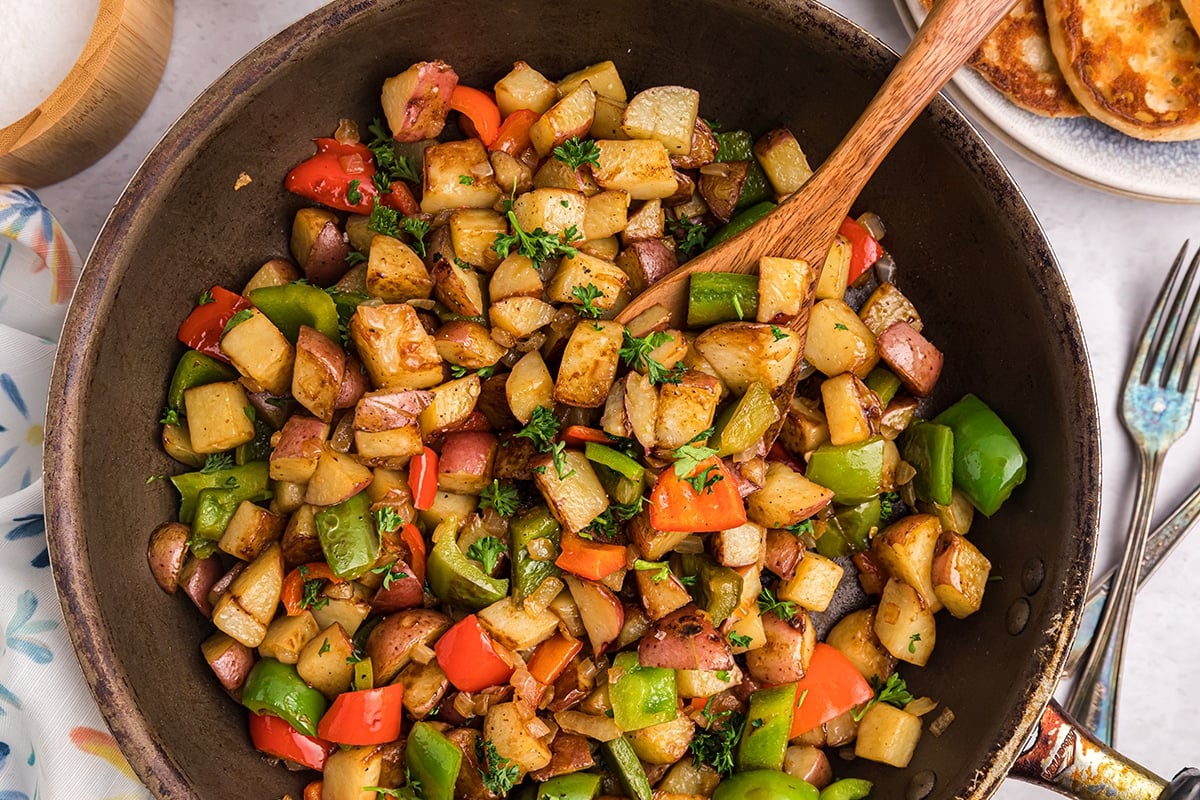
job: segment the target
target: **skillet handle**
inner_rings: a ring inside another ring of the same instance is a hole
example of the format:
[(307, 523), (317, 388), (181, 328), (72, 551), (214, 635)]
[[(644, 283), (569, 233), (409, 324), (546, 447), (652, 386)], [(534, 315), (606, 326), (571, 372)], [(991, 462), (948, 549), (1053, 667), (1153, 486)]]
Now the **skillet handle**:
[(1116, 797), (1126, 800), (1200, 800), (1200, 770), (1192, 769), (1182, 771), (1171, 784), (1099, 742), (1066, 714), (1056, 701), (1051, 700), (1023, 747), (1010, 772), (1010, 776), (1082, 800), (1111, 800)]

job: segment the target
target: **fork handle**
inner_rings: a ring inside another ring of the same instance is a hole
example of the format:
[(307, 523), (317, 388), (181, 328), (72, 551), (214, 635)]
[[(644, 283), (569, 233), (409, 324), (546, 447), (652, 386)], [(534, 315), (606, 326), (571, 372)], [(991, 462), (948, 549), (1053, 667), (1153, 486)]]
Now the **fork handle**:
[(1066, 706), (1068, 713), (1106, 745), (1113, 745), (1121, 668), (1140, 566), (1150, 525), (1155, 496), (1165, 452), (1161, 450), (1140, 456), (1140, 478), (1136, 493), (1132, 521), (1120, 564), (1114, 576), (1085, 665), (1068, 697)]

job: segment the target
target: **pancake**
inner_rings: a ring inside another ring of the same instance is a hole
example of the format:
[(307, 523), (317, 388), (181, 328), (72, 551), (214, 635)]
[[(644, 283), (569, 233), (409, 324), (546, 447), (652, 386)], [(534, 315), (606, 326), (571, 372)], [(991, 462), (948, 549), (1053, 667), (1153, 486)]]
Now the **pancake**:
[[(1075, 99), (1062, 74), (1050, 46), (1046, 20), (1041, 0), (1020, 0), (990, 35), (972, 57), (968, 63), (995, 88), (1018, 106), (1039, 115), (1049, 117), (1075, 117), (1087, 113)], [(927, 11), (932, 7), (933, 0), (920, 0)]]
[(1070, 89), (1090, 115), (1112, 127), (1138, 139), (1161, 141), (1180, 141), (1200, 138), (1200, 38), (1179, 0), (1046, 0), (1046, 14), (1052, 48)]

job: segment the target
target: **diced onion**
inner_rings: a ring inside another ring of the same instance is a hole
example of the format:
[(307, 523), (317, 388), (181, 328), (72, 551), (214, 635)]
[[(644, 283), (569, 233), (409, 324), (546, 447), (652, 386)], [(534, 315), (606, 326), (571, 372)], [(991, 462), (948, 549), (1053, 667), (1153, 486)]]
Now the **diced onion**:
[(857, 222), (865, 228), (872, 237), (878, 240), (884, 238), (886, 234), (886, 227), (881, 217), (874, 212), (869, 211), (862, 214), (857, 218)]
[(548, 725), (541, 719), (537, 716), (533, 716), (526, 725), (526, 730), (534, 737), (539, 739), (552, 732)]
[(908, 462), (902, 460), (897, 463), (894, 474), (896, 484), (901, 485), (910, 483), (916, 475), (916, 469)]
[(463, 718), (469, 718), (474, 716), (474, 699), (470, 693), (466, 692), (460, 692), (455, 698), (452, 705), (453, 709)]
[(434, 650), (425, 644), (419, 643), (414, 646), (410, 652), (411, 659), (421, 665), (426, 665), (433, 661), (436, 655)]
[(955, 715), (950, 708), (944, 707), (939, 715), (930, 723), (929, 730), (932, 735), (936, 737), (940, 737), (955, 719)]
[(549, 605), (564, 587), (563, 581), (557, 577), (548, 576), (537, 589), (524, 600), (524, 610), (531, 617), (535, 617), (543, 613)]
[(917, 698), (905, 705), (904, 711), (919, 717), (924, 715), (934, 710), (939, 704), (931, 698), (926, 696)]
[(566, 710), (555, 713), (554, 717), (561, 730), (585, 736), (603, 742), (612, 741), (618, 738), (622, 733), (613, 719), (570, 710)]
[(682, 553), (704, 553), (704, 541), (699, 536), (692, 534), (687, 537), (676, 546), (675, 552)]
[(577, 675), (584, 681), (590, 681), (596, 675), (598, 668), (593, 660), (584, 658), (586, 659), (581, 660), (577, 668)]
[(356, 122), (352, 119), (342, 118), (339, 123), (334, 135), (335, 140), (340, 144), (358, 144), (360, 141), (360, 133)]
[(536, 561), (550, 561), (553, 557), (553, 542), (549, 539), (542, 537), (530, 540), (526, 545), (526, 549), (532, 559)]

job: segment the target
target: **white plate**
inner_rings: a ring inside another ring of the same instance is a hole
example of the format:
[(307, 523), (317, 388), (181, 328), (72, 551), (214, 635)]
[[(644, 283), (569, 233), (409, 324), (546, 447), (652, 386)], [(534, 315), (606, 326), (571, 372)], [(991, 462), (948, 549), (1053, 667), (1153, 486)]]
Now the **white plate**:
[[(1181, 203), (1200, 203), (1200, 141), (1182, 142), (1148, 142), (1132, 138), (1087, 117), (1055, 119), (1038, 116), (1015, 106), (973, 70), (964, 68), (956, 74), (946, 92), (956, 104), (984, 128), (1011, 147), (1041, 166), (1082, 183), (1119, 194), (1154, 200)], [(918, 0), (893, 0), (902, 21), (911, 37), (925, 12)]]

